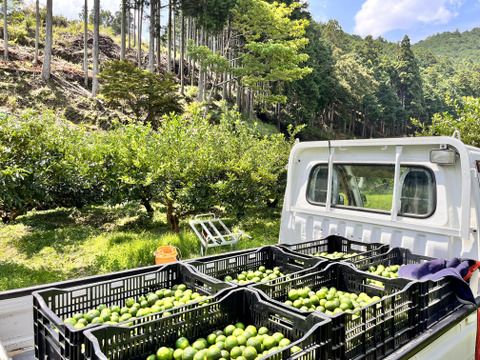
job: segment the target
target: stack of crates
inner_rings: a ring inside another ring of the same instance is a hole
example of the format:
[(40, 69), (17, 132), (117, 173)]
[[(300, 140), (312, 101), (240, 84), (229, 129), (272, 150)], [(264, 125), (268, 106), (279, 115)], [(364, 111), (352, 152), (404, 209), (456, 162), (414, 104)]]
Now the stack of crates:
[[(53, 288), (33, 293), (34, 332), (35, 354), (36, 359), (64, 359), (77, 360), (84, 359), (84, 330), (93, 327), (100, 326), (100, 324), (91, 324), (85, 328), (75, 328), (72, 324), (62, 321), (79, 313), (85, 313), (102, 305), (109, 307), (115, 305), (122, 307), (129, 298), (137, 299), (141, 296), (164, 288), (171, 289), (174, 285), (185, 284), (187, 288), (200, 294), (211, 296), (224, 289), (233, 287), (223, 282), (201, 276), (189, 266), (180, 262), (176, 262), (161, 266), (156, 270), (144, 274), (129, 276), (127, 271), (126, 277), (110, 281), (98, 282), (70, 289), (57, 289)], [(163, 313), (155, 313), (149, 316), (141, 318), (140, 322), (163, 316)], [(190, 308), (199, 305), (195, 302), (186, 306)], [(171, 308), (170, 312), (176, 310)]]
[[(185, 337), (190, 341), (203, 337), (230, 324), (240, 323), (268, 328), (269, 332), (279, 332), (292, 341), (289, 345), (266, 354), (262, 359), (337, 359), (341, 360), (382, 359), (403, 346), (460, 306), (452, 282), (447, 279), (435, 281), (416, 281), (405, 279), (390, 279), (368, 272), (369, 267), (381, 264), (385, 266), (420, 263), (433, 259), (423, 256), (415, 255), (405, 249), (398, 248), (390, 249), (384, 244), (364, 244), (337, 236), (331, 236), (324, 239), (293, 245), (267, 246), (171, 263), (145, 274), (124, 277), (118, 280), (99, 282), (68, 290), (51, 289), (34, 293), (35, 353), (37, 359), (86, 359), (145, 360), (163, 346), (172, 348), (179, 337)], [(181, 283), (202, 295), (209, 296), (208, 301), (201, 301), (131, 319), (120, 324), (97, 324), (78, 329), (62, 320), (79, 312), (85, 312), (102, 304), (109, 306), (165, 288), (169, 288)], [(336, 291), (367, 294), (376, 298), (371, 303), (362, 303), (362, 307), (334, 313), (293, 306), (288, 301), (291, 289), (305, 288), (316, 293), (322, 289), (334, 287)], [(285, 275), (265, 282), (244, 282), (224, 281), (227, 276), (233, 279), (239, 274), (258, 270), (261, 266), (270, 269), (277, 268)], [(334, 259), (314, 255), (318, 252), (336, 252), (355, 255)]]

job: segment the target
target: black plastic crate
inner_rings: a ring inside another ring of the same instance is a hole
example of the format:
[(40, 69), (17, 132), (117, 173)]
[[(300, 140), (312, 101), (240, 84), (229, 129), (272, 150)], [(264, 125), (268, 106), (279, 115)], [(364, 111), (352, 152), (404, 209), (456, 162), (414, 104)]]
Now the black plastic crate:
[(362, 258), (348, 263), (352, 263), (358, 270), (370, 273), (369, 268), (373, 266), (373, 267), (377, 267), (382, 264), (386, 268), (393, 265), (400, 265), (420, 264), (435, 259), (435, 258), (422, 255), (413, 254), (410, 250), (404, 248), (400, 248), (396, 247), (391, 249), (384, 253), (376, 255), (366, 256)]
[[(243, 271), (256, 270), (261, 266), (265, 266), (268, 270), (278, 266), (281, 272), (286, 275), (306, 269), (311, 268), (322, 262), (327, 263), (323, 259), (313, 258), (299, 254), (292, 253), (276, 246), (264, 246), (246, 252), (238, 253), (233, 256), (218, 256), (194, 259), (186, 262), (195, 268), (201, 273), (217, 279), (222, 280), (227, 276), (232, 276), (232, 278)], [(245, 285), (253, 284), (251, 281)], [(231, 284), (237, 284), (230, 281)]]
[[(415, 282), (404, 279), (386, 279), (384, 288), (371, 285), (368, 280), (379, 280), (379, 276), (359, 272), (350, 265), (336, 262), (328, 265), (325, 269), (312, 272), (297, 273), (296, 278), (288, 280), (283, 279), (274, 280), (266, 284), (258, 284), (251, 287), (263, 292), (276, 304), (281, 304), (288, 299), (288, 292), (292, 289), (307, 287), (316, 292), (323, 286), (334, 287), (338, 290), (359, 293), (364, 292), (371, 296), (379, 296), (381, 299), (352, 312), (342, 312), (330, 315), (315, 311), (314, 312), (332, 319), (332, 359), (380, 359), (407, 343), (417, 334), (417, 326), (419, 305), (418, 300), (418, 287)], [(303, 311), (296, 309), (301, 313), (309, 313)]]
[[(323, 239), (316, 240), (294, 244), (279, 244), (279, 246), (296, 253), (320, 258), (325, 260), (336, 261), (344, 260), (347, 261), (354, 262), (363, 258), (384, 253), (389, 250), (389, 246), (381, 243), (366, 243), (347, 239), (343, 237), (335, 235), (331, 235)], [(356, 255), (340, 258), (331, 258), (314, 254), (323, 253), (324, 252), (329, 253), (340, 252), (347, 254), (351, 254), (356, 253)]]
[(413, 254), (409, 249), (396, 247), (390, 249), (385, 253), (366, 256), (364, 258), (351, 261), (355, 267), (366, 272), (370, 266), (384, 265), (385, 267), (393, 265), (403, 265), (418, 264), (433, 260), (436, 258), (415, 254)]
[[(102, 304), (109, 306), (116, 304), (120, 306), (130, 297), (137, 298), (151, 291), (155, 291), (162, 288), (171, 288), (175, 285), (183, 283), (190, 289), (204, 295), (212, 295), (223, 289), (231, 288), (233, 286), (214, 279), (210, 279), (197, 272), (189, 266), (181, 262), (173, 262), (157, 268), (157, 270), (144, 274), (124, 277), (116, 280), (101, 282), (68, 289), (59, 289), (53, 288), (33, 293), (35, 356), (39, 359), (67, 359), (76, 360), (85, 358), (82, 349), (85, 329), (93, 327), (100, 326), (100, 324), (91, 324), (84, 328), (78, 329), (69, 324), (64, 323), (62, 319), (68, 318), (79, 312), (85, 312)], [(148, 319), (162, 316), (163, 312), (148, 315)], [(146, 321), (145, 316), (142, 321)]]
[(418, 326), (420, 333), (428, 329), (451, 314), (464, 305), (464, 304), (457, 296), (454, 283), (451, 278), (443, 278), (434, 281), (430, 280), (419, 280), (419, 288), (420, 286), (419, 295), (420, 313)]
[[(419, 309), (420, 313), (419, 318), (419, 332), (423, 332), (459, 308), (463, 304), (456, 295), (454, 283), (448, 278), (443, 278), (435, 281), (427, 280), (420, 280), (418, 285), (419, 287)], [(410, 250), (403, 248), (392, 248), (386, 253), (361, 259), (353, 263), (359, 270), (367, 271), (370, 266), (384, 265), (385, 267), (393, 265), (402, 265), (419, 264), (430, 261), (436, 258), (423, 255), (413, 254)]]
[[(209, 256), (204, 256), (195, 258), (185, 259), (184, 262), (188, 263), (200, 260), (203, 262), (208, 261), (213, 261), (223, 259), (226, 257), (231, 257), (240, 255), (256, 251), (262, 247), (254, 247), (256, 248), (251, 248), (231, 251), (208, 255)], [(219, 249), (221, 248), (216, 248)]]
[[(282, 305), (277, 306), (272, 304), (264, 295), (248, 288), (242, 287), (224, 291), (216, 295), (214, 301), (199, 307), (146, 323), (135, 324), (128, 329), (117, 326), (109, 326), (105, 325), (85, 332), (86, 344), (86, 353), (89, 360), (105, 359), (128, 360), (143, 360), (162, 346), (172, 347), (178, 337), (184, 336), (190, 341), (201, 337), (205, 337), (214, 330), (222, 329), (227, 325), (242, 321), (245, 325), (266, 326), (270, 332), (280, 332), (292, 341), (290, 345), (262, 359), (296, 359), (315, 360), (331, 358), (331, 320), (311, 314), (299, 314)], [(293, 346), (299, 346), (302, 350), (291, 356), (290, 351)]]

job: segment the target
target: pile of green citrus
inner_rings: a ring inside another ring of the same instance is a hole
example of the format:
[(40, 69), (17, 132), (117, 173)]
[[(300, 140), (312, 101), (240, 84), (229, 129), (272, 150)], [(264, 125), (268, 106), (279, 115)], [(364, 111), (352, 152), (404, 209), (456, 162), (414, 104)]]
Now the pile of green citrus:
[[(251, 324), (245, 327), (244, 323), (238, 323), (226, 326), (223, 330), (217, 330), (211, 333), (205, 338), (201, 338), (197, 339), (191, 343), (184, 337), (180, 337), (175, 343), (175, 348), (163, 346), (158, 349), (156, 353), (148, 356), (147, 360), (227, 360), (231, 359), (242, 360), (252, 360), (259, 359), (291, 344), (290, 340), (284, 337), (283, 333), (277, 332), (270, 335), (268, 329), (264, 327), (257, 328)], [(290, 350), (292, 354), (301, 350), (298, 346), (294, 346)]]
[(232, 278), (232, 276), (225, 276), (223, 281), (231, 281), (235, 282), (239, 284), (244, 284), (252, 282), (256, 282), (261, 283), (269, 281), (285, 275), (281, 272), (279, 267), (275, 267), (272, 269), (268, 269), (264, 266), (260, 266), (256, 271), (251, 270), (240, 272), (242, 273), (237, 274), (235, 279)]
[(370, 266), (368, 270), (368, 271), (377, 275), (378, 275), (389, 278), (397, 278), (398, 276), (398, 271), (401, 266), (402, 265), (393, 265), (386, 267), (385, 266), (380, 264), (381, 265), (375, 266)]
[[(393, 265), (386, 267), (380, 264), (381, 265), (375, 266), (369, 266), (368, 271), (374, 274), (388, 278), (398, 278), (398, 271), (401, 266), (402, 265)], [(384, 283), (380, 281), (372, 279), (367, 279), (367, 283), (370, 284), (380, 287), (384, 287)]]
[(96, 309), (92, 309), (85, 313), (78, 313), (62, 321), (70, 323), (76, 328), (82, 328), (91, 324), (116, 324), (125, 321), (130, 321), (136, 318), (164, 311), (165, 312), (162, 316), (172, 315), (168, 310), (181, 306), (195, 302), (200, 301), (199, 306), (208, 302), (208, 297), (200, 294), (189, 289), (183, 284), (173, 285), (172, 289), (161, 289), (154, 292), (150, 292), (143, 296), (141, 296), (136, 300), (133, 298), (128, 298), (123, 306), (115, 305), (108, 307), (104, 304), (99, 305)]
[[(346, 259), (358, 255), (358, 253), (350, 253), (338, 252), (336, 251), (332, 253), (322, 252), (318, 252), (314, 254), (313, 255), (313, 256), (317, 256), (326, 257), (332, 259)], [(359, 257), (360, 259), (363, 257)]]
[(338, 290), (334, 287), (329, 287), (324, 286), (315, 292), (308, 287), (296, 289), (291, 289), (288, 293), (288, 298), (285, 302), (286, 305), (293, 306), (303, 311), (319, 311), (329, 315), (333, 315), (342, 312), (353, 312), (373, 302), (380, 300), (380, 297), (376, 296), (371, 297), (367, 294), (363, 292), (359, 293), (359, 294), (346, 292)]

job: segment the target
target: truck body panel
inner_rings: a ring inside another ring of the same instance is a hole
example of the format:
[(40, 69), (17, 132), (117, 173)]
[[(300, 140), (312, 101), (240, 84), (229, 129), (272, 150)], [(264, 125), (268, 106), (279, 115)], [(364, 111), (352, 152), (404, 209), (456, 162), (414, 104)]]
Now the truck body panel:
[(1, 309), (0, 314), (0, 338), (3, 345), (7, 350), (20, 349), (31, 347), (33, 344), (33, 315), (32, 311), (33, 307), (33, 301), (31, 296), (23, 296), (23, 297), (1, 300), (0, 305)]

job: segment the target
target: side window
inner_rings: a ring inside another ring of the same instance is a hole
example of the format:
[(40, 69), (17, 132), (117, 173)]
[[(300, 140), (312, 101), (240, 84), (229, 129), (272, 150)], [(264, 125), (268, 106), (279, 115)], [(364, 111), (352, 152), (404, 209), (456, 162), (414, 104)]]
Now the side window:
[(326, 203), (327, 193), (328, 169), (327, 165), (317, 165), (310, 176), (310, 180), (308, 188), (308, 199), (313, 202), (322, 203)]
[[(328, 166), (323, 164), (322, 165), (318, 165), (314, 168), (310, 177), (308, 189), (308, 200), (315, 203), (326, 203), (327, 194), (328, 178)], [(339, 176), (338, 171), (334, 169), (333, 177), (332, 196), (332, 204), (338, 204), (343, 205), (344, 198), (342, 194), (339, 193)]]
[(434, 189), (432, 175), (428, 170), (420, 168), (402, 168), (402, 173), (400, 179), (401, 184), (400, 207), (400, 213), (404, 214), (421, 215), (429, 215), (433, 210), (434, 200)]

